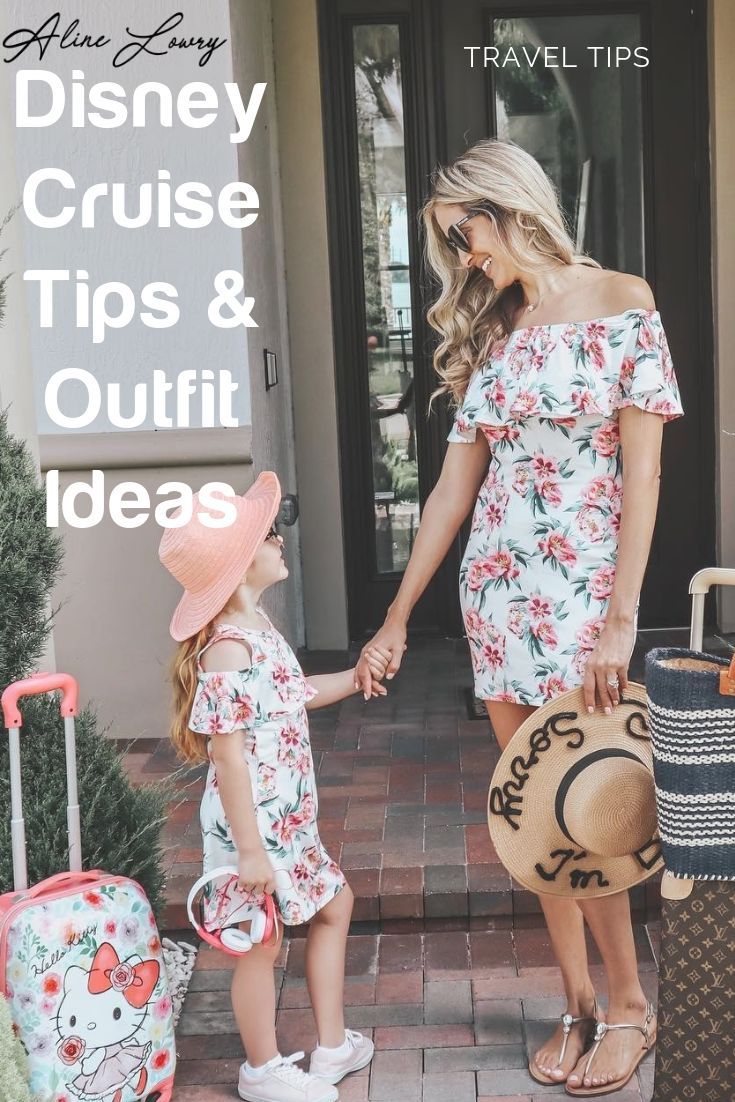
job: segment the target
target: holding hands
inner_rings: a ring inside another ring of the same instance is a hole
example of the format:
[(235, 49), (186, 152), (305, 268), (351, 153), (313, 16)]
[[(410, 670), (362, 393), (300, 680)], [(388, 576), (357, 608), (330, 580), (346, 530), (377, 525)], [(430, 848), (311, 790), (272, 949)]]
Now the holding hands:
[[(583, 688), (585, 704), (590, 713), (598, 706), (609, 715), (628, 684), (628, 669), (636, 637), (635, 621), (608, 616), (606, 624), (586, 664)], [(400, 667), (406, 645), (407, 632), (405, 623), (388, 617), (374, 637), (364, 645), (355, 669), (354, 687), (362, 692), (365, 699), (386, 694), (386, 688), (379, 683), (385, 678), (391, 680)]]
[(387, 619), (374, 637), (362, 649), (355, 671), (355, 688), (362, 692), (366, 701), (370, 696), (385, 695), (387, 689), (378, 683), (384, 678), (391, 680), (400, 667), (403, 655), (406, 649), (406, 623), (392, 621)]

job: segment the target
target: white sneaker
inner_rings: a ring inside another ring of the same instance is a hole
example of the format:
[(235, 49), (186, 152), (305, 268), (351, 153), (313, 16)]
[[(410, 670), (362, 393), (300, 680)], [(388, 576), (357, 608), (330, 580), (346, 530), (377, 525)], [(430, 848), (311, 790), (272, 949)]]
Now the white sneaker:
[(346, 1030), (345, 1046), (336, 1050), (326, 1049), (319, 1046), (311, 1053), (309, 1074), (334, 1085), (342, 1080), (345, 1076), (368, 1065), (373, 1058), (374, 1046), (372, 1041), (357, 1031)]
[(281, 1057), (269, 1063), (267, 1071), (258, 1076), (249, 1075), (245, 1064), (241, 1065), (239, 1077), (238, 1089), (239, 1097), (247, 1102), (337, 1102), (339, 1096), (337, 1090), (297, 1067), (295, 1063), (305, 1057), (302, 1051), (287, 1057)]

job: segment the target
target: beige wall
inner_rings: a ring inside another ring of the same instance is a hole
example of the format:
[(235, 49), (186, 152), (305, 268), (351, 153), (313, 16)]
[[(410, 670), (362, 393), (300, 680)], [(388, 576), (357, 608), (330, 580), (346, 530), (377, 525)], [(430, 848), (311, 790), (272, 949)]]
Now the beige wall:
[[(196, 491), (207, 481), (225, 481), (241, 494), (261, 469), (276, 469), (285, 492), (297, 492), (282, 220), (281, 216), (278, 135), (273, 57), (273, 26), (270, 0), (234, 0), (229, 12), (232, 73), (245, 93), (258, 80), (269, 85), (250, 139), (237, 148), (237, 176), (258, 189), (262, 216), (237, 239), (247, 294), (255, 297), (254, 315), (259, 325), (243, 334), (242, 358), (247, 357), (253, 425), (237, 429), (67, 433), (40, 436), (40, 468), (61, 470), (61, 491), (73, 481), (89, 481), (92, 468), (102, 469), (109, 484), (133, 479), (146, 487), (155, 503), (155, 488), (169, 479), (187, 483)], [(121, 529), (107, 519), (91, 530), (60, 526), (65, 548), (64, 573), (52, 597), (56, 615), (56, 668), (68, 670), (79, 678), (83, 700), (95, 699), (102, 723), (110, 725), (110, 737), (157, 737), (166, 735), (170, 694), (167, 678), (174, 647), (167, 626), (181, 590), (158, 563), (157, 550), (162, 530), (152, 519), (137, 529)], [(299, 526), (284, 533), (291, 573), (288, 581), (263, 602), (293, 643), (304, 642), (303, 607), (301, 599)], [(25, 403), (20, 434), (34, 441), (31, 362), (29, 350), (18, 374), (23, 385), (13, 392), (19, 403)], [(278, 353), (279, 385), (266, 393), (262, 364), (264, 347)], [(28, 319), (13, 329), (19, 346), (29, 332)], [(247, 365), (241, 361), (236, 367), (248, 378)], [(4, 120), (12, 117), (10, 110), (1, 112)], [(316, 52), (310, 67), (316, 70)]]
[[(252, 481), (251, 429), (58, 433), (44, 412), (43, 389), (49, 372), (70, 363), (91, 366), (103, 384), (107, 368), (112, 380), (124, 385), (148, 380), (153, 366), (175, 371), (212, 362), (231, 369), (245, 400), (236, 410), (244, 423), (249, 420), (248, 348), (243, 330), (216, 330), (205, 321), (213, 273), (221, 269), (242, 267), (243, 239), (216, 219), (201, 235), (148, 228), (142, 238), (125, 231), (108, 230), (83, 241), (78, 231), (37, 231), (20, 213), (9, 228), (11, 283), (7, 326), (0, 331), (1, 403), (11, 403), (10, 427), (40, 456), (41, 471), (60, 469), (62, 490), (72, 481), (89, 480), (91, 468), (103, 469), (107, 484), (134, 479), (152, 492), (166, 480), (184, 481), (197, 490), (205, 481), (226, 481), (241, 493)], [(111, 724), (111, 737), (166, 735), (170, 694), (166, 672), (174, 648), (167, 626), (181, 591), (157, 561), (161, 529), (152, 519), (136, 530), (121, 529), (108, 520), (89, 530), (60, 526), (65, 552), (62, 575), (52, 595), (51, 607), (57, 610), (53, 640), (55, 653), (43, 657), (41, 668), (67, 670), (79, 679), (82, 701), (96, 700), (102, 725)], [(0, 81), (0, 215), (20, 197), (23, 181), (32, 167), (49, 163), (72, 169), (77, 183), (99, 179), (109, 169), (119, 181), (128, 170), (136, 180), (150, 178), (150, 165), (168, 167), (174, 179), (204, 179), (214, 188), (238, 177), (237, 154), (229, 139), (225, 114), (214, 130), (157, 130), (153, 123), (136, 137), (134, 158), (129, 157), (130, 135), (105, 131), (66, 134), (61, 124), (50, 131), (14, 128), (11, 81), (18, 66), (4, 66)], [(152, 278), (173, 278), (187, 306), (175, 330), (141, 333), (134, 324), (91, 353), (88, 333), (74, 327), (73, 311), (58, 309), (53, 331), (39, 329), (35, 297), (23, 286), (23, 268), (89, 267), (94, 278), (123, 278), (136, 287)], [(166, 64), (167, 79), (173, 87), (199, 73), (194, 62), (180, 51)], [(230, 39), (227, 10), (211, 0), (196, 5), (198, 16)], [(222, 49), (202, 78), (214, 82), (232, 79), (231, 57)], [(128, 17), (162, 7), (162, 0), (135, 0), (111, 20), (120, 31)], [(51, 51), (42, 66), (67, 74), (74, 66), (69, 52)], [(124, 78), (131, 83), (146, 79), (139, 66), (160, 77), (161, 63), (141, 59)], [(16, 4), (0, 9), (0, 21), (20, 25)], [(109, 54), (84, 64), (89, 83), (96, 65), (109, 69)], [(259, 271), (259, 257), (250, 255), (251, 267)], [(260, 186), (269, 193), (272, 182), (266, 177)], [(78, 249), (86, 260), (79, 266)], [(71, 10), (71, 0), (59, 6)]]
[[(19, 69), (34, 68), (55, 73), (66, 89), (66, 110), (52, 127), (14, 127), (12, 142), (21, 187), (32, 172), (51, 166), (69, 171), (77, 187), (65, 198), (78, 212), (66, 226), (43, 228), (24, 217), (25, 268), (88, 270), (90, 289), (108, 280), (124, 281), (137, 293), (151, 280), (173, 282), (179, 293), (180, 317), (173, 327), (149, 328), (136, 319), (93, 344), (88, 327), (77, 325), (72, 281), (56, 290), (53, 327), (39, 325), (37, 286), (25, 284), (30, 316), (30, 342), (36, 398), (36, 420), (39, 436), (63, 431), (45, 408), (43, 393), (50, 376), (63, 367), (89, 368), (101, 385), (119, 383), (126, 401), (134, 385), (148, 382), (155, 367), (171, 373), (216, 364), (231, 371), (239, 387), (232, 404), (241, 423), (250, 423), (246, 335), (242, 327), (223, 329), (208, 324), (207, 313), (216, 273), (224, 269), (243, 270), (242, 236), (215, 216), (207, 227), (158, 226), (156, 217), (136, 231), (115, 224), (104, 201), (97, 206), (95, 231), (81, 230), (79, 208), (82, 190), (101, 181), (121, 183), (133, 197), (144, 182), (155, 181), (159, 169), (168, 169), (174, 188), (182, 181), (203, 181), (216, 196), (223, 185), (237, 179), (237, 148), (230, 140), (232, 113), (221, 107), (211, 127), (187, 128), (174, 112), (172, 126), (162, 126), (152, 103), (144, 126), (74, 127), (69, 109), (72, 72), (82, 70), (86, 89), (113, 76), (125, 91), (127, 103), (135, 87), (146, 81), (164, 79), (174, 96), (191, 80), (205, 80), (222, 94), (222, 84), (233, 79), (230, 46), (219, 48), (203, 70), (189, 51), (173, 50), (164, 58), (141, 54), (131, 64), (112, 69), (112, 47), (95, 50), (61, 49), (53, 42), (41, 60), (37, 50), (29, 50), (15, 63), (1, 66), (13, 81)], [(172, 13), (167, 0), (127, 0), (122, 4), (101, 4), (96, 0), (62, 0), (56, 5), (64, 28), (77, 17), (84, 28), (99, 23), (104, 9), (104, 32), (115, 44), (126, 40), (125, 26), (154, 26)], [(218, 0), (185, 0), (186, 28), (207, 27), (207, 33), (230, 39), (228, 9)], [(8, 0), (0, 6), (0, 39), (11, 30), (48, 17), (43, 0)], [(104, 406), (93, 424), (75, 431), (114, 432)], [(82, 409), (82, 388), (74, 387), (64, 396), (68, 413)], [(43, 185), (40, 206), (57, 203), (57, 189)], [(141, 429), (155, 428), (151, 407)], [(191, 424), (202, 424), (194, 408)], [(39, 89), (39, 104), (46, 102)]]
[(294, 406), (296, 457), (301, 507), (301, 533), (306, 642), (310, 649), (342, 649), (348, 644), (347, 614), (338, 449), (334, 356), (327, 237), (324, 157), (316, 7), (316, 0), (273, 0), (273, 28), (289, 328)]
[[(136, 529), (122, 529), (107, 519), (91, 530), (60, 525), (65, 547), (64, 573), (53, 594), (53, 606), (58, 609), (55, 634), (57, 668), (78, 677), (82, 701), (95, 700), (102, 724), (111, 724), (111, 738), (165, 737), (170, 695), (167, 669), (175, 648), (167, 627), (181, 591), (159, 562), (157, 552), (162, 530), (152, 519)], [(156, 487), (167, 481), (182, 481), (197, 490), (208, 481), (225, 481), (241, 494), (252, 482), (250, 428), (218, 430), (189, 429), (176, 431), (46, 436), (40, 440), (42, 469), (60, 469), (60, 490), (77, 480), (89, 481), (91, 468), (103, 468), (108, 485), (133, 479), (145, 486), (154, 503)]]
[[(713, 244), (713, 271), (715, 327), (717, 447), (718, 485), (717, 500), (718, 528), (718, 563), (723, 566), (735, 566), (735, 309), (735, 156), (735, 4), (730, 0), (712, 0), (710, 12), (710, 58)], [(735, 591), (722, 591), (720, 610), (720, 625), (723, 631), (735, 631)]]
[[(260, 217), (242, 233), (243, 269), (247, 294), (255, 297), (257, 328), (247, 328), (253, 434), (253, 461), (256, 473), (269, 468), (278, 474), (284, 494), (298, 492), (294, 443), (292, 371), (289, 349), (287, 295), (282, 218), (276, 93), (274, 69), (271, 0), (233, 0), (230, 6), (233, 75), (246, 95), (254, 82), (265, 82), (268, 86), (250, 139), (238, 146), (239, 179), (252, 183), (259, 195)], [(305, 634), (301, 592), (300, 529), (300, 525), (283, 530), (290, 573), (288, 581), (268, 593), (264, 601), (277, 624), (293, 644), (303, 645)], [(263, 362), (264, 348), (278, 354), (278, 384), (266, 392)]]
[[(13, 272), (6, 286), (6, 323), (0, 330), (0, 408), (9, 407), (8, 422), (10, 430), (25, 441), (34, 456), (38, 454), (28, 317), (22, 274), (23, 268), (22, 212), (17, 211), (4, 229), (0, 241), (0, 251), (8, 249), (0, 268), (0, 273)], [(0, 147), (3, 151), (0, 178), (0, 225), (11, 210), (19, 203), (21, 192), (16, 163), (11, 89), (8, 68), (0, 74)]]
[[(0, 409), (9, 407), (8, 424), (10, 431), (24, 440), (35, 457), (39, 452), (36, 436), (28, 310), (26, 306), (22, 275), (23, 267), (23, 215), (18, 209), (0, 236), (0, 251), (7, 249), (7, 254), (1, 262), (0, 274), (13, 272), (6, 286), (6, 323), (0, 329)], [(20, 189), (14, 155), (13, 120), (8, 74), (3, 72), (0, 76), (0, 148), (2, 152), (2, 171), (0, 175), (0, 225), (20, 198)]]
[[(24, 441), (38, 465), (39, 451), (35, 414), (29, 326), (24, 286), (21, 276), (24, 267), (23, 254), (23, 215), (18, 210), (4, 229), (0, 243), (0, 250), (7, 250), (0, 271), (13, 273), (6, 285), (6, 320), (0, 331), (0, 408), (8, 410), (8, 427), (13, 434)], [(0, 147), (3, 151), (0, 175), (0, 223), (19, 202), (21, 191), (16, 166), (10, 72), (0, 72)], [(56, 669), (53, 634), (51, 634), (37, 666), (41, 669)]]

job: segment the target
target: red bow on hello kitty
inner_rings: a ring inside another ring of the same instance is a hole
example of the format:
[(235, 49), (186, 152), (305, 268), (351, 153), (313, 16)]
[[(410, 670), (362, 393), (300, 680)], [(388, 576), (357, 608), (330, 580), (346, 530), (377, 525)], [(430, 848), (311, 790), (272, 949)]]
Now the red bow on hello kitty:
[(121, 993), (128, 1003), (137, 1009), (142, 1008), (150, 999), (159, 977), (159, 964), (153, 960), (142, 961), (134, 965), (121, 961), (114, 947), (109, 943), (103, 943), (98, 949), (94, 958), (88, 980), (88, 989), (91, 994), (100, 994), (113, 988)]

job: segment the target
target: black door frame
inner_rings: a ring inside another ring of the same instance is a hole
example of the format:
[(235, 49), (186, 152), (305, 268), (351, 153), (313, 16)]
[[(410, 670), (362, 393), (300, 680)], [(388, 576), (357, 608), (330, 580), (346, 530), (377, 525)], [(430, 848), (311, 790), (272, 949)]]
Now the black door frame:
[[(336, 379), (345, 542), (349, 633), (353, 639), (380, 625), (392, 590), (397, 589), (400, 573), (376, 579), (369, 533), (373, 508), (370, 461), (363, 435), (353, 429), (356, 419), (361, 428), (368, 424), (367, 353), (365, 338), (360, 210), (354, 187), (357, 159), (350, 35), (353, 24), (388, 23), (399, 25), (401, 41), (401, 71), (405, 113), (413, 140), (405, 148), (408, 212), (416, 211), (426, 189), (420, 185), (437, 159), (432, 139), (437, 130), (426, 55), (419, 33), (428, 34), (427, 6), (422, 0), (390, 0), (389, 4), (359, 0), (319, 0), (319, 33), (325, 133), (327, 137), (325, 156), (327, 184), (330, 264), (335, 294), (333, 316), (336, 362)], [(411, 259), (412, 332), (420, 503), (426, 500), (442, 462), (443, 442), (451, 424), (445, 402), (437, 402), (432, 417), (439, 428), (428, 431), (417, 422), (424, 417), (432, 387), (431, 373), (422, 369), (431, 346), (431, 333), (421, 307), (428, 297), (423, 266), (416, 263), (421, 245), (416, 220), (409, 215), (409, 248)], [(412, 617), (412, 630), (461, 635), (461, 619), (456, 594), (460, 551), (459, 536)], [(355, 273), (351, 280), (337, 277), (344, 270)], [(346, 140), (342, 150), (336, 136)], [(372, 575), (372, 586), (364, 581)]]
[[(447, 159), (446, 78), (441, 45), (447, 28), (443, 24), (445, 0), (319, 0), (319, 36), (324, 118), (330, 266), (332, 274), (336, 376), (350, 636), (354, 638), (381, 622), (384, 605), (364, 584), (369, 570), (367, 511), (373, 508), (368, 450), (353, 424), (368, 425), (367, 354), (364, 336), (360, 210), (354, 187), (357, 160), (352, 123), (354, 102), (344, 91), (353, 88), (350, 33), (354, 23), (392, 23), (401, 26), (402, 72), (407, 132), (412, 137), (405, 147), (408, 211), (416, 211), (426, 192), (432, 166)], [(651, 557), (657, 568), (678, 575), (674, 597), (683, 626), (686, 592), (680, 593), (682, 572), (715, 563), (715, 444), (711, 233), (709, 191), (709, 127), (706, 0), (675, 0), (680, 24), (665, 17), (663, 0), (546, 0), (485, 2), (468, 0), (473, 13), (488, 28), (491, 18), (515, 15), (580, 15), (606, 12), (638, 14), (649, 45), (653, 35), (661, 51), (655, 58), (659, 79), (653, 81), (648, 70), (642, 70), (645, 161), (646, 262), (648, 278), (656, 290), (656, 266), (671, 263), (671, 256), (659, 258), (656, 243), (671, 248), (658, 227), (673, 223), (667, 211), (671, 196), (660, 182), (671, 178), (672, 166), (657, 156), (661, 146), (671, 148), (682, 125), (687, 128), (694, 157), (693, 190), (686, 203), (698, 226), (685, 262), (697, 271), (696, 319), (690, 328), (677, 320), (675, 304), (659, 301), (675, 353), (699, 360), (696, 469), (690, 475), (699, 489), (698, 540), (691, 543), (686, 561), (675, 570), (676, 549), (668, 546), (664, 524), (657, 525)], [(463, 539), (459, 536), (415, 613), (412, 627), (452, 635), (463, 634), (457, 595), (457, 574)], [(431, 362), (432, 335), (421, 304), (429, 301), (430, 281), (422, 266), (412, 281), (412, 317), (417, 424), (424, 417), (432, 385)], [(416, 434), (422, 506), (440, 470), (450, 418), (445, 403), (437, 402), (429, 425)], [(685, 8), (688, 19), (689, 92), (678, 90), (681, 83), (667, 39), (681, 31)], [(419, 247), (416, 220), (409, 217), (412, 267)], [(492, 68), (484, 70), (485, 104), (493, 104)], [(676, 443), (668, 429), (664, 441), (664, 472), (667, 452), (675, 456)], [(660, 623), (667, 610), (660, 601), (648, 619)], [(665, 141), (651, 141), (650, 126), (655, 116), (657, 131)], [(664, 493), (671, 500), (677, 490), (664, 480)], [(346, 149), (340, 149), (337, 136), (350, 135)], [(666, 90), (668, 110), (662, 110), (662, 89)], [(345, 271), (354, 271), (354, 280), (340, 277)], [(494, 118), (486, 129), (494, 133)]]

